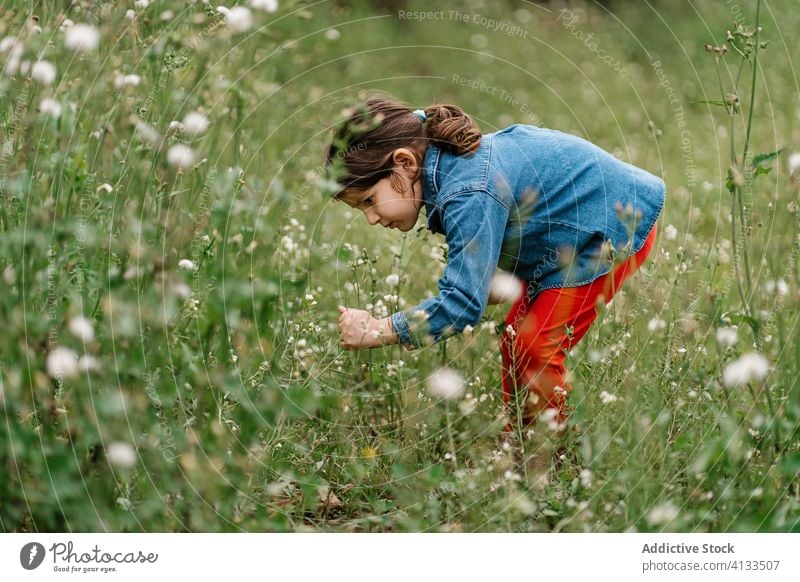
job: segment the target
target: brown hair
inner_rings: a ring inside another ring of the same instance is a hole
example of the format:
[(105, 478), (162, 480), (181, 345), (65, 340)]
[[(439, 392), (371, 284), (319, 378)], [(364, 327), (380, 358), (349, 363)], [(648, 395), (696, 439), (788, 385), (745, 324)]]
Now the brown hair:
[(325, 165), (331, 178), (335, 181), (334, 198), (338, 198), (348, 189), (365, 190), (384, 178), (391, 177), (393, 187), (397, 188), (393, 166), (392, 153), (395, 149), (403, 147), (411, 149), (417, 158), (417, 165), (421, 168), (423, 155), (429, 143), (455, 155), (464, 155), (476, 152), (481, 142), (481, 133), (474, 121), (460, 108), (454, 105), (436, 103), (423, 109), (427, 118), (424, 122), (406, 105), (387, 96), (379, 95), (370, 98), (362, 105), (346, 109), (343, 114), (345, 118), (336, 131), (327, 153)]

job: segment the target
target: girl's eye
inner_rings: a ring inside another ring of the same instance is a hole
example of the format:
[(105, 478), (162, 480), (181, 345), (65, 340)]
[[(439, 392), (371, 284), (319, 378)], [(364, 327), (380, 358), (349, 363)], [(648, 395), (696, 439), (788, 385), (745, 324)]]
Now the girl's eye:
[(372, 205), (373, 203), (373, 196), (370, 196), (364, 200), (364, 203), (368, 205)]

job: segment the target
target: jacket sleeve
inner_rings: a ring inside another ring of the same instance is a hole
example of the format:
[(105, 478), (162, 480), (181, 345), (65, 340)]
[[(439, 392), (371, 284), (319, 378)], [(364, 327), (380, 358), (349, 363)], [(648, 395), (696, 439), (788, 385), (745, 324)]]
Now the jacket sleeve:
[(442, 198), (439, 209), (448, 247), (448, 262), (438, 285), (440, 293), (409, 309), (391, 315), (392, 327), (404, 345), (417, 348), (436, 342), (451, 335), (462, 332), (467, 325), (477, 325), (487, 305), (489, 290), (497, 265), (509, 216), (509, 208), (485, 190), (470, 190)]

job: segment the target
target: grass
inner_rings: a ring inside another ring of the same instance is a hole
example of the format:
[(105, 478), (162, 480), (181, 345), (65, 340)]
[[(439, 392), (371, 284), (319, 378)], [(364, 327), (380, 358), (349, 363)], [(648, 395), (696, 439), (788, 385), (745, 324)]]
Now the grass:
[[(18, 64), (45, 59), (58, 71), (52, 86), (11, 70), (12, 48), (1, 54), (0, 99), (0, 270), (2, 274), (0, 361), (0, 450), (5, 478), (0, 481), (0, 530), (9, 531), (797, 531), (800, 526), (798, 275), (798, 175), (791, 175), (790, 154), (800, 149), (794, 34), (799, 18), (788, 0), (761, 2), (758, 66), (729, 50), (720, 60), (703, 45), (721, 46), (734, 21), (753, 31), (756, 5), (697, 1), (680, 8), (667, 3), (617, 3), (612, 13), (595, 4), (571, 4), (569, 16), (548, 5), (458, 3), (439, 20), (400, 19), (396, 8), (281, 2), (277, 13), (254, 12), (254, 28), (233, 34), (220, 14), (199, 4), (156, 0), (129, 21), (127, 4), (109, 7), (44, 1), (0, 16), (0, 37), (16, 36), (24, 46)], [(516, 473), (512, 452), (497, 443), (503, 424), (497, 330), (509, 305), (491, 308), (475, 332), (414, 353), (395, 348), (355, 353), (338, 350), (336, 304), (392, 311), (433, 293), (443, 264), (442, 239), (421, 229), (405, 236), (373, 229), (343, 205), (326, 202), (316, 181), (333, 119), (346, 99), (381, 89), (419, 107), (438, 100), (458, 103), (488, 132), (514, 122), (535, 123), (582, 135), (626, 160), (665, 177), (669, 195), (653, 260), (631, 280), (568, 358), (575, 384), (565, 458), (544, 492)], [(446, 404), (427, 395), (426, 378), (443, 365), (458, 370), (467, 382), (464, 399)], [(767, 378), (729, 388), (721, 380), (726, 366), (755, 350), (770, 362)], [(62, 18), (99, 27), (98, 49), (82, 54), (66, 48)], [(95, 358), (78, 371), (69, 355), (58, 379), (47, 359), (58, 346)], [(211, 120), (208, 130), (194, 137), (169, 126), (199, 108)], [(178, 143), (191, 146), (195, 162), (182, 169), (168, 163), (168, 149)], [(78, 315), (90, 320), (94, 338), (70, 329)], [(736, 329), (737, 342), (729, 346), (716, 340), (719, 328)], [(489, 19), (521, 27), (523, 36), (487, 26)], [(140, 84), (115, 87), (117, 74), (139, 75)], [(627, 68), (624, 77), (600, 57), (600, 49)], [(47, 97), (61, 104), (60, 117), (41, 111)], [(757, 164), (755, 154), (782, 152)], [(385, 281), (390, 273), (400, 274), (397, 287)]]

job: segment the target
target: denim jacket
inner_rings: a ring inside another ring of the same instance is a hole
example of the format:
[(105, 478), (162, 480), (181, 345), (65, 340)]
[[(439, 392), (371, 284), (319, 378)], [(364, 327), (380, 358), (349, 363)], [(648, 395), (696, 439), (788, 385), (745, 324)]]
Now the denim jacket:
[(666, 191), (664, 182), (656, 176), (624, 162), (582, 138), (558, 131), (526, 125), (514, 125), (484, 136), (478, 150), (467, 156), (451, 155), (432, 144), (426, 149), (423, 166), (423, 196), (429, 230), (445, 235), (448, 246), (448, 262), (439, 283), (439, 294), (391, 316), (391, 323), (402, 344), (420, 348), (478, 323), (487, 305), (490, 286), (497, 267), (514, 274), (527, 283), (527, 292), (531, 299), (544, 289), (585, 285), (610, 271), (615, 262), (640, 250), (663, 208)]

